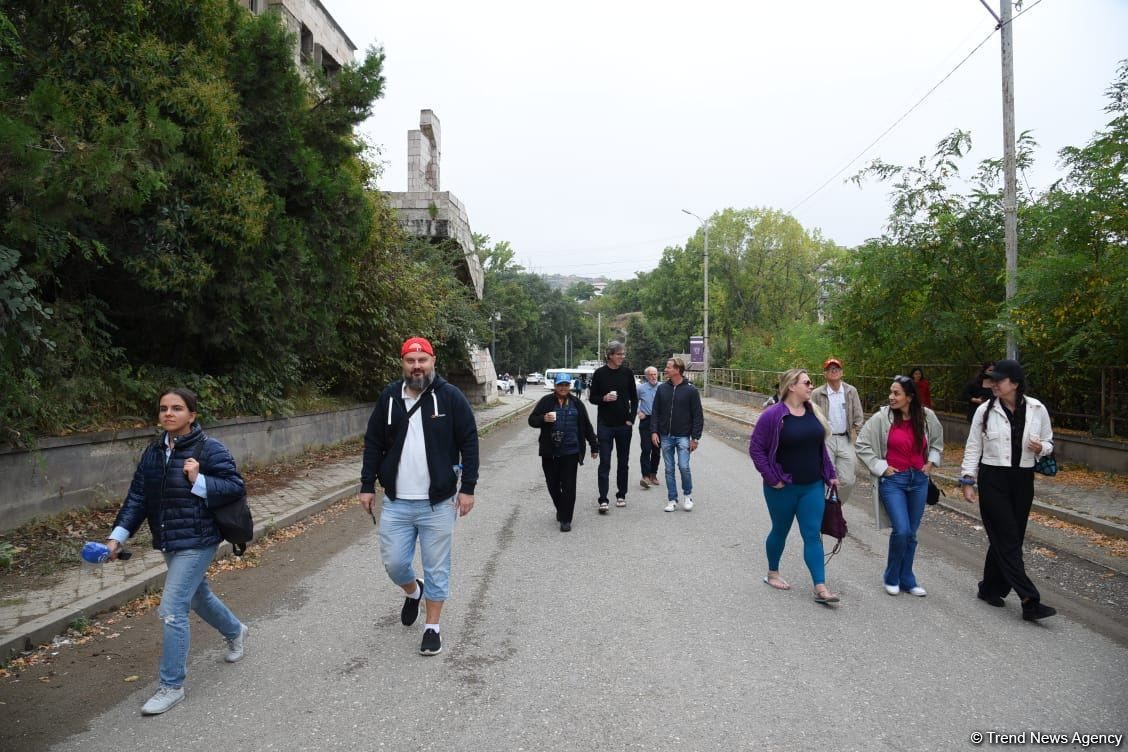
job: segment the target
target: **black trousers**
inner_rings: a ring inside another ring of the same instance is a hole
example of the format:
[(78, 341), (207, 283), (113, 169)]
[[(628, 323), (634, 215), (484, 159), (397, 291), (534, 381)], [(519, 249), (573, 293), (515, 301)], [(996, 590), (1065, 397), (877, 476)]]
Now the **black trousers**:
[(572, 523), (576, 494), (576, 487), (579, 458), (578, 453), (559, 457), (542, 457), (542, 467), (549, 493), (557, 512), (557, 521), (564, 523)]
[(660, 466), (661, 454), (661, 448), (653, 446), (651, 424), (652, 420), (649, 416), (640, 420), (639, 424), (640, 444), (640, 459), (641, 475), (645, 477), (656, 475)]
[(612, 427), (600, 425), (597, 431), (599, 446), (598, 486), (600, 502), (608, 500), (612, 454), (613, 447), (617, 461), (616, 484), (616, 498), (625, 500), (627, 493), (630, 447), (633, 431), (632, 426), (625, 425)]
[(1034, 473), (1032, 468), (1008, 468), (980, 465), (978, 477), (981, 517), (990, 543), (984, 564), (983, 579), (979, 584), (979, 592), (986, 596), (1006, 597), (1012, 589), (1022, 599), (1040, 600), (1039, 592), (1027, 575), (1024, 566), (1022, 549), (1034, 491)]

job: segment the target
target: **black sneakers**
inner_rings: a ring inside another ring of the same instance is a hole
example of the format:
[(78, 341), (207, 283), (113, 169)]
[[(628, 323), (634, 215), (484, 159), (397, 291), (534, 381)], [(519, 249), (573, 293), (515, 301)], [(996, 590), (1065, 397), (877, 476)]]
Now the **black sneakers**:
[(1005, 607), (1005, 601), (1002, 597), (995, 595), (987, 595), (981, 592), (977, 592), (977, 597), (992, 606), (997, 607)]
[(1022, 604), (1023, 614), (1022, 619), (1030, 621), (1034, 621), (1050, 617), (1056, 614), (1056, 609), (1045, 605), (1038, 601), (1030, 601)]
[(416, 582), (420, 590), (420, 597), (416, 599), (409, 597), (405, 597), (404, 605), (401, 611), (401, 623), (405, 626), (412, 626), (416, 621), (419, 614), (421, 604), (423, 600), (422, 594), (423, 580), (417, 578)]
[(561, 532), (571, 532), (571, 523), (567, 522), (561, 522), (559, 528)]
[(420, 654), (426, 656), (431, 656), (439, 654), (442, 650), (440, 634), (432, 629), (426, 629), (423, 636), (420, 648)]

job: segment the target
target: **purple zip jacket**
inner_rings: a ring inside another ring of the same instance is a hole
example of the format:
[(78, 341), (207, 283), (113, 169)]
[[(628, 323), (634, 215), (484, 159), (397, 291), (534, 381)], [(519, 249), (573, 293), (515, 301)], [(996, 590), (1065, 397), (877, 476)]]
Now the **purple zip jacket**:
[[(780, 483), (792, 485), (792, 479), (775, 460), (784, 417), (790, 411), (786, 403), (780, 401), (762, 412), (755, 425), (749, 441), (749, 454), (757, 471), (761, 474), (766, 485), (774, 486)], [(825, 440), (822, 445), (823, 461), (823, 480), (829, 485), (830, 481), (836, 479), (836, 472), (827, 450)], [(815, 409), (809, 401), (804, 403), (808, 410)]]

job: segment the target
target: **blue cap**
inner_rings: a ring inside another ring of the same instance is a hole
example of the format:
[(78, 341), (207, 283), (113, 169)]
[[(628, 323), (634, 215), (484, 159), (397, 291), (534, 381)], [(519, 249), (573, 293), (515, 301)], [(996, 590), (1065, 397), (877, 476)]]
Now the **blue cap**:
[(554, 378), (554, 385), (558, 385), (563, 383), (567, 383), (570, 385), (572, 381), (572, 377), (567, 372), (562, 372), (556, 374)]

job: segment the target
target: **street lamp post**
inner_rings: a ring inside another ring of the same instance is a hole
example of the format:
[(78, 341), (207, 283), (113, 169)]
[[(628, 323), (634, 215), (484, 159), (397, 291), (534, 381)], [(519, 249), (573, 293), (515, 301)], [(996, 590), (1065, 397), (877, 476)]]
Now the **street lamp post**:
[(491, 329), (492, 333), (491, 348), (491, 358), (494, 363), (494, 369), (497, 370), (496, 341), (496, 325), (501, 319), (500, 312), (494, 312), (491, 317)]
[(702, 393), (707, 396), (707, 390), (709, 378), (709, 364), (710, 360), (709, 341), (709, 222), (690, 211), (683, 209), (681, 211), (686, 214), (698, 219), (704, 229), (704, 252), (703, 256), (704, 276), (704, 309), (703, 313), (704, 319), (703, 344), (703, 386)]

